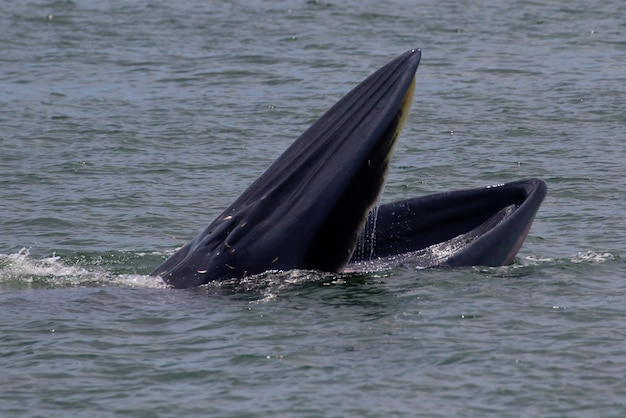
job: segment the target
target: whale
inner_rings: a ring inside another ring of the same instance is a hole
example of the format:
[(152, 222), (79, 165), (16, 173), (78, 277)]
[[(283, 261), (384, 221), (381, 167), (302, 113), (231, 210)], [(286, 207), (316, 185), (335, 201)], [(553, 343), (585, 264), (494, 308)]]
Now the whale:
[(398, 56), (358, 84), (318, 119), (297, 139), (229, 206), (190, 241), (168, 258), (151, 273), (173, 288), (192, 288), (216, 281), (245, 278), (269, 271), (312, 270), (335, 273), (372, 271), (400, 266), (429, 267), (453, 267), (479, 265), (498, 266), (510, 263), (521, 247), (548, 188), (541, 179), (530, 179), (476, 189), (447, 192), (378, 205), (394, 149), (412, 104), (416, 73), (421, 57), (421, 49), (412, 49)]

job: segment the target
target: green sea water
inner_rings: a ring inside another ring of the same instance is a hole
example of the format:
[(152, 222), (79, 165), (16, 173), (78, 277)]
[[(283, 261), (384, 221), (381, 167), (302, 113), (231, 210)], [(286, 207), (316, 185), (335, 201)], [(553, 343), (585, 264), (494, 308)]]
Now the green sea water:
[[(42, 1), (0, 2), (0, 416), (103, 416), (237, 416), (618, 417), (626, 415), (626, 324), (626, 207), (626, 27), (624, 2), (555, 1), (545, 4), (527, 1), (448, 2), (374, 1)], [(363, 78), (411, 47), (423, 49), (411, 114), (396, 149), (382, 200), (388, 201), (448, 190), (485, 186), (528, 177), (543, 177), (550, 189), (515, 263), (508, 267), (419, 270), (399, 269), (367, 275), (333, 275), (308, 272), (269, 273), (254, 280), (183, 291), (170, 289), (147, 274), (220, 213), (310, 124)]]

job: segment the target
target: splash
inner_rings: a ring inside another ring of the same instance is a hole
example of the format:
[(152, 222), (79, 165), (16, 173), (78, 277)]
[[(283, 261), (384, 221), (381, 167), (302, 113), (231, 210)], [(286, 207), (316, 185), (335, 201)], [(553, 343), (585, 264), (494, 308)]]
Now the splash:
[(75, 264), (70, 264), (54, 253), (50, 256), (37, 259), (31, 256), (29, 249), (24, 248), (13, 254), (0, 254), (0, 284), (22, 287), (66, 287), (89, 286), (108, 286), (106, 285), (152, 288), (162, 288), (166, 287), (164, 283), (155, 277), (135, 274), (116, 274), (112, 273), (101, 266), (87, 266)]
[(371, 260), (374, 254), (376, 238), (376, 233), (378, 213), (380, 207), (379, 202), (368, 213), (367, 218), (362, 232), (358, 239), (355, 254), (360, 259), (367, 260)]
[(284, 292), (296, 292), (304, 286), (320, 284), (325, 285), (337, 285), (345, 283), (343, 274), (328, 273), (312, 270), (290, 270), (288, 271), (270, 271), (242, 278), (233, 279), (211, 282), (201, 285), (200, 288), (210, 294), (217, 294), (238, 295), (242, 296), (251, 303), (263, 303), (275, 300), (278, 296)]

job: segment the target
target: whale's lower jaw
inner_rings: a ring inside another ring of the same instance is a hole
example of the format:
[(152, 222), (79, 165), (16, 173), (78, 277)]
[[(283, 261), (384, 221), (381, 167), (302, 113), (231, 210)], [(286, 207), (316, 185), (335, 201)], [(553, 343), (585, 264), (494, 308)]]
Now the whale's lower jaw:
[(358, 248), (346, 267), (346, 271), (368, 271), (392, 268), (399, 265), (422, 268), (441, 266), (499, 266), (509, 264), (518, 252), (529, 231), (535, 216), (547, 192), (546, 182), (539, 179), (525, 179), (495, 186), (434, 194), (381, 205), (370, 218), (361, 235)]

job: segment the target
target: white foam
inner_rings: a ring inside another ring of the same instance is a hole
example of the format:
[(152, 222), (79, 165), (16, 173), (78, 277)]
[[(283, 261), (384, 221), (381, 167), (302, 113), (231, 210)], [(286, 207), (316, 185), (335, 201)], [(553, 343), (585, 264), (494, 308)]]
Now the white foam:
[(107, 283), (114, 285), (129, 287), (140, 288), (166, 288), (168, 287), (162, 279), (152, 276), (140, 275), (122, 274), (108, 278)]
[(537, 265), (547, 263), (561, 262), (582, 263), (602, 263), (615, 260), (616, 256), (614, 254), (607, 252), (600, 253), (592, 251), (586, 251), (580, 252), (573, 256), (568, 258), (556, 258), (537, 256), (530, 256), (524, 257), (524, 264)]
[(597, 253), (593, 251), (587, 251), (583, 252), (580, 252), (570, 260), (574, 263), (583, 263), (587, 262), (596, 263), (601, 263), (614, 260), (616, 255), (607, 252), (601, 253)]
[(60, 256), (54, 255), (38, 259), (30, 256), (30, 250), (24, 247), (16, 253), (12, 254), (0, 254), (0, 283), (11, 281), (30, 284), (39, 283), (54, 287), (96, 285), (112, 285), (133, 287), (156, 288), (166, 287), (162, 280), (149, 276), (126, 274), (114, 275), (102, 268), (88, 268), (81, 266), (68, 265), (64, 264)]

